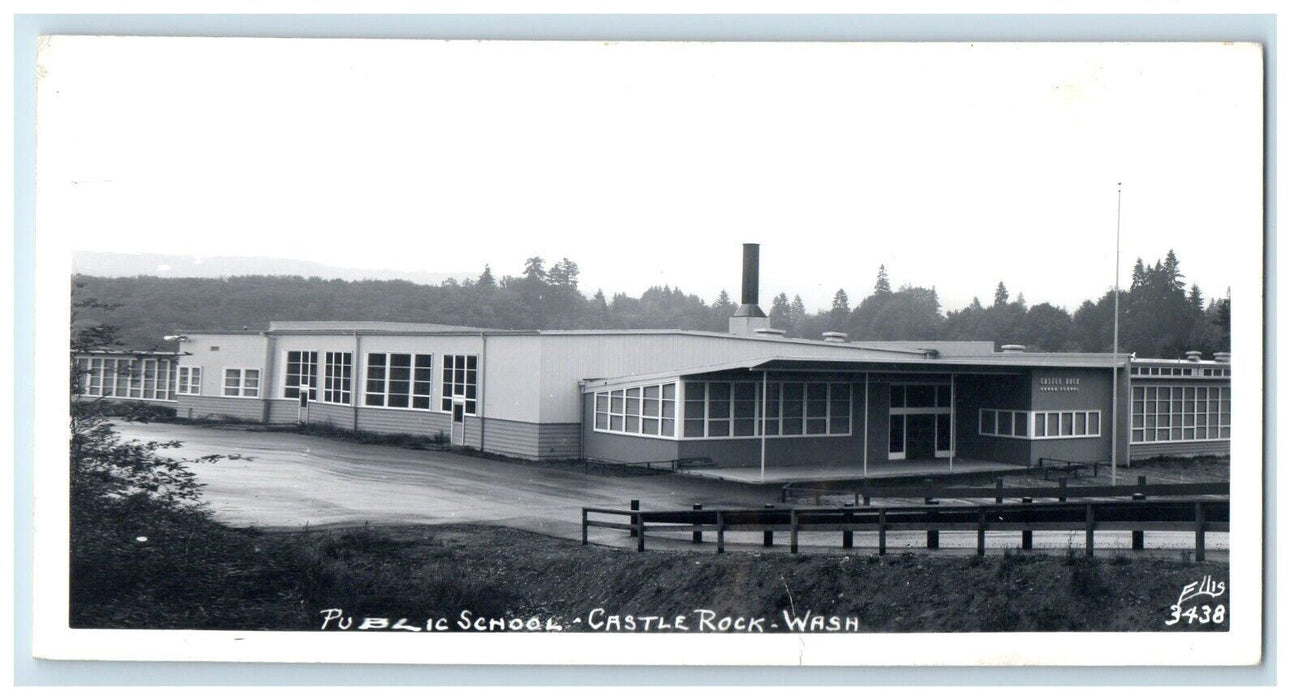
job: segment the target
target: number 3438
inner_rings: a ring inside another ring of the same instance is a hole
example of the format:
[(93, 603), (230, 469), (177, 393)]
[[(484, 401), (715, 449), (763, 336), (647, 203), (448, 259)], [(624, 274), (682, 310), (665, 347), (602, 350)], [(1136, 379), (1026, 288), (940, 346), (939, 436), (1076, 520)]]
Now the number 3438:
[(1187, 606), (1183, 608), (1180, 604), (1170, 605), (1170, 618), (1165, 621), (1165, 625), (1170, 626), (1175, 625), (1183, 621), (1190, 625), (1197, 624), (1206, 624), (1210, 622), (1220, 624), (1225, 621), (1227, 614), (1227, 606), (1223, 604), (1212, 605), (1208, 604)]

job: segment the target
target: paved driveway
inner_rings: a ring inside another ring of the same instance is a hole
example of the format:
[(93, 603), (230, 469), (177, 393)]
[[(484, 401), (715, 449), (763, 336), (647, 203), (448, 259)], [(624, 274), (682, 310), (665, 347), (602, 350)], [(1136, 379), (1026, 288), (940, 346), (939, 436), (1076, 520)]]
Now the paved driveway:
[[(294, 434), (168, 424), (124, 424), (117, 427), (124, 437), (145, 440), (180, 440), (184, 445), (164, 452), (179, 457), (238, 453), (253, 460), (194, 465), (194, 471), (205, 485), (204, 494), (219, 519), (235, 526), (292, 527), (344, 524), (488, 523), (574, 539), (580, 538), (580, 509), (584, 506), (626, 507), (633, 497), (646, 509), (687, 508), (695, 502), (710, 506), (758, 506), (779, 501), (779, 488), (665, 474), (629, 477), (588, 474), (578, 469), (485, 459), (453, 453), (357, 444), (340, 440)], [(1174, 550), (1192, 547), (1192, 533), (1148, 533), (1147, 548)], [(1080, 533), (1037, 533), (1038, 547), (1081, 547)], [(802, 544), (807, 550), (836, 547), (838, 533), (805, 533)], [(924, 547), (924, 533), (890, 533), (889, 546), (900, 549)], [(944, 554), (973, 547), (973, 533), (943, 534)], [(988, 533), (988, 551), (1018, 547), (1018, 533)], [(1127, 533), (1096, 533), (1097, 548), (1121, 548), (1130, 545)], [(611, 544), (634, 542), (616, 530), (591, 530), (592, 541)], [(713, 544), (693, 545), (679, 539), (651, 541), (650, 548), (713, 548)], [(1228, 534), (1209, 533), (1208, 548), (1227, 550)], [(730, 546), (744, 547), (757, 533), (727, 536)], [(867, 533), (857, 533), (858, 546), (869, 548), (874, 541)]]
[(643, 508), (689, 507), (693, 502), (725, 506), (754, 505), (778, 501), (779, 487), (741, 485), (667, 474), (631, 477), (590, 475), (578, 469), (485, 459), (448, 452), (414, 450), (278, 432), (263, 432), (159, 423), (117, 425), (124, 437), (145, 440), (181, 440), (184, 446), (163, 453), (181, 457), (237, 453), (253, 459), (196, 465), (193, 469), (205, 485), (204, 493), (219, 519), (231, 524), (282, 527), (365, 522), (395, 524), (467, 522), (491, 523), (568, 537), (580, 537), (580, 509), (584, 506), (627, 507), (631, 498), (640, 499)]

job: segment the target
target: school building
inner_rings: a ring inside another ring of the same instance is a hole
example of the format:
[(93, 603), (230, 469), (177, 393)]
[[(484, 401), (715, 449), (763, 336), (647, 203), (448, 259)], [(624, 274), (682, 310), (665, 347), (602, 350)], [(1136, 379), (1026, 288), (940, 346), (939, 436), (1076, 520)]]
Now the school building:
[[(1230, 362), (1226, 352), (1211, 359), (1148, 360), (1102, 353), (1035, 353), (987, 342), (848, 342), (844, 335), (830, 332), (821, 340), (793, 339), (773, 330), (757, 302), (757, 247), (745, 246), (742, 302), (726, 333), (676, 330), (513, 331), (430, 324), (366, 322), (274, 322), (264, 331), (192, 330), (179, 332), (177, 354), (92, 353), (78, 358), (81, 394), (144, 401), (173, 407), (182, 418), (230, 417), (265, 423), (325, 423), (352, 430), (445, 436), (450, 442), (498, 454), (537, 460), (580, 459), (632, 462), (687, 460), (755, 474), (758, 480), (812, 473), (829, 476), (881, 475), (900, 468), (929, 469), (1034, 465), (1042, 458), (1108, 463), (1115, 448), (1118, 464), (1156, 455), (1228, 454), (1230, 434)], [(1115, 369), (1118, 416), (1113, 428)]]

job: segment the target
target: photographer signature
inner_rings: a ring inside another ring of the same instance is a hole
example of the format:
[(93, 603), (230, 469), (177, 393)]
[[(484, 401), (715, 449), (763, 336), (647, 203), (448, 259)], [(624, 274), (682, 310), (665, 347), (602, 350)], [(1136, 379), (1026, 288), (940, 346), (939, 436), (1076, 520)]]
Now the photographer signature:
[[(1186, 585), (1182, 589), (1177, 602), (1170, 607), (1170, 618), (1164, 622), (1166, 626), (1173, 626), (1184, 620), (1189, 624), (1223, 623), (1226, 617), (1227, 607), (1223, 602), (1213, 605), (1212, 601), (1225, 594), (1227, 587), (1224, 581), (1215, 581), (1211, 575), (1205, 575), (1202, 579)], [(1203, 598), (1203, 602), (1194, 602)]]

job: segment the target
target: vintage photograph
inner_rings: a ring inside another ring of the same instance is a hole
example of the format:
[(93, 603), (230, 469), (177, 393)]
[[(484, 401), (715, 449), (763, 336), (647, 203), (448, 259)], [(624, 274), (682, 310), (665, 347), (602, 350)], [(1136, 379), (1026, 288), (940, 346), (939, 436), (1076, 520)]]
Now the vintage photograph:
[[(338, 40), (45, 36), (39, 52), (37, 218), (41, 299), (38, 385), (56, 414), (38, 446), (38, 650), (54, 658), (357, 661), (356, 651), (408, 663), (966, 664), (1236, 664), (1256, 662), (1260, 647), (1262, 130), (1262, 52), (1255, 44), (1017, 44)], [(127, 648), (112, 641), (124, 632), (149, 632)]]

